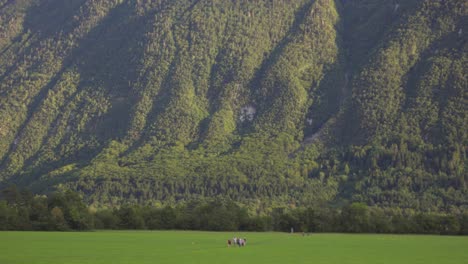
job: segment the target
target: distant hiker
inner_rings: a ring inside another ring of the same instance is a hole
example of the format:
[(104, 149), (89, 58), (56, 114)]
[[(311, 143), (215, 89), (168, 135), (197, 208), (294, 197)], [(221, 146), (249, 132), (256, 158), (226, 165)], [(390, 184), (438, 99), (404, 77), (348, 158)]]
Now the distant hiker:
[(246, 237), (245, 239), (244, 237), (244, 245), (246, 245), (247, 241)]
[(231, 247), (231, 243), (232, 243), (230, 239), (228, 239), (227, 242), (228, 247)]
[(238, 241), (237, 237), (234, 237), (233, 240), (235, 246), (237, 243), (237, 239)]

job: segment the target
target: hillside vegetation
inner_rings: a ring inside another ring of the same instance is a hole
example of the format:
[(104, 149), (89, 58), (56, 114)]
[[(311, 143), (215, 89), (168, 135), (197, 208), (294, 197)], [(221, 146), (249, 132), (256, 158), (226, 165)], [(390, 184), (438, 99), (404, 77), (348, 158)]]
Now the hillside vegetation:
[(105, 206), (133, 203), (159, 205), (212, 197), (237, 201), (260, 212), (276, 206), (337, 205), (360, 202), (373, 206), (428, 211), (448, 211), (457, 213), (468, 209), (468, 121), (468, 43), (468, 2), (456, 0), (335, 0), (249, 0), (0, 0), (0, 186), (14, 184), (41, 192), (57, 189), (74, 189), (84, 194), (90, 204)]

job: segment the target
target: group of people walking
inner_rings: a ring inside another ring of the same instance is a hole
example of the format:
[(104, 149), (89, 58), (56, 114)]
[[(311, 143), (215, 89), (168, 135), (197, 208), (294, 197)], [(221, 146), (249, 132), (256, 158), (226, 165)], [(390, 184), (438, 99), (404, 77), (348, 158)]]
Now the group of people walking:
[(227, 243), (228, 247), (231, 247), (231, 245), (235, 246), (236, 245), (240, 247), (242, 247), (246, 245), (247, 241), (247, 239), (245, 238), (240, 238), (234, 237), (232, 240), (230, 239), (227, 240)]

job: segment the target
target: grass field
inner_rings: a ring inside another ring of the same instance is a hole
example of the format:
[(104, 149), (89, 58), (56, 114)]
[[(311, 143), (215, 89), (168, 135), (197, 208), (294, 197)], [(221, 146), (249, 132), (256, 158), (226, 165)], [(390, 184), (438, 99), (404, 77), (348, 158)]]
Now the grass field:
[[(108, 264), (131, 263), (197, 263), (208, 264), (213, 263), (228, 264), (273, 263), (290, 264), (310, 263), (325, 264), (343, 264), (350, 263), (363, 264), (367, 263), (372, 264), (384, 263), (459, 264), (468, 263), (468, 237), (420, 236), (376, 235), (313, 234), (309, 236), (294, 235), (278, 233), (233, 233), (186, 232), (119, 231), (56, 233), (50, 232), (0, 232), (0, 264), (29, 264), (104, 263)], [(247, 237), (248, 245), (242, 248), (235, 247), (227, 248), (226, 240), (234, 236)]]

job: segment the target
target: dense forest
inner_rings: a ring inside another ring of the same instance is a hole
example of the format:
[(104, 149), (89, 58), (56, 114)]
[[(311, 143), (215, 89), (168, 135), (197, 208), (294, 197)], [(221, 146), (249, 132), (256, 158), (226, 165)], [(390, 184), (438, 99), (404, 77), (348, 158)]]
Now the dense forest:
[(246, 207), (240, 206), (233, 201), (215, 199), (195, 200), (173, 206), (143, 206), (126, 204), (114, 209), (98, 209), (87, 206), (78, 193), (72, 191), (56, 192), (47, 195), (35, 196), (29, 191), (10, 186), (0, 192), (0, 230), (68, 231), (78, 231), (111, 229), (116, 230), (196, 230), (219, 231), (276, 231), (296, 233), (301, 233), (305, 236), (311, 233), (324, 232), (368, 233), (402, 233), (452, 235), (468, 235), (468, 214), (430, 213), (415, 212), (410, 210), (390, 209), (383, 209), (376, 207), (369, 207), (361, 203), (352, 203), (341, 208), (321, 207), (288, 208), (280, 207), (275, 208), (268, 214), (258, 215), (249, 213)]
[(232, 201), (259, 215), (272, 213), (275, 208), (335, 208), (363, 204), (377, 210), (402, 210), (459, 215), (468, 210), (468, 73), (468, 1), (454, 0), (174, 0), (0, 0), (0, 188), (14, 184), (40, 194), (69, 189), (79, 192), (88, 204), (98, 208), (110, 208), (126, 204), (168, 208), (207, 198)]

